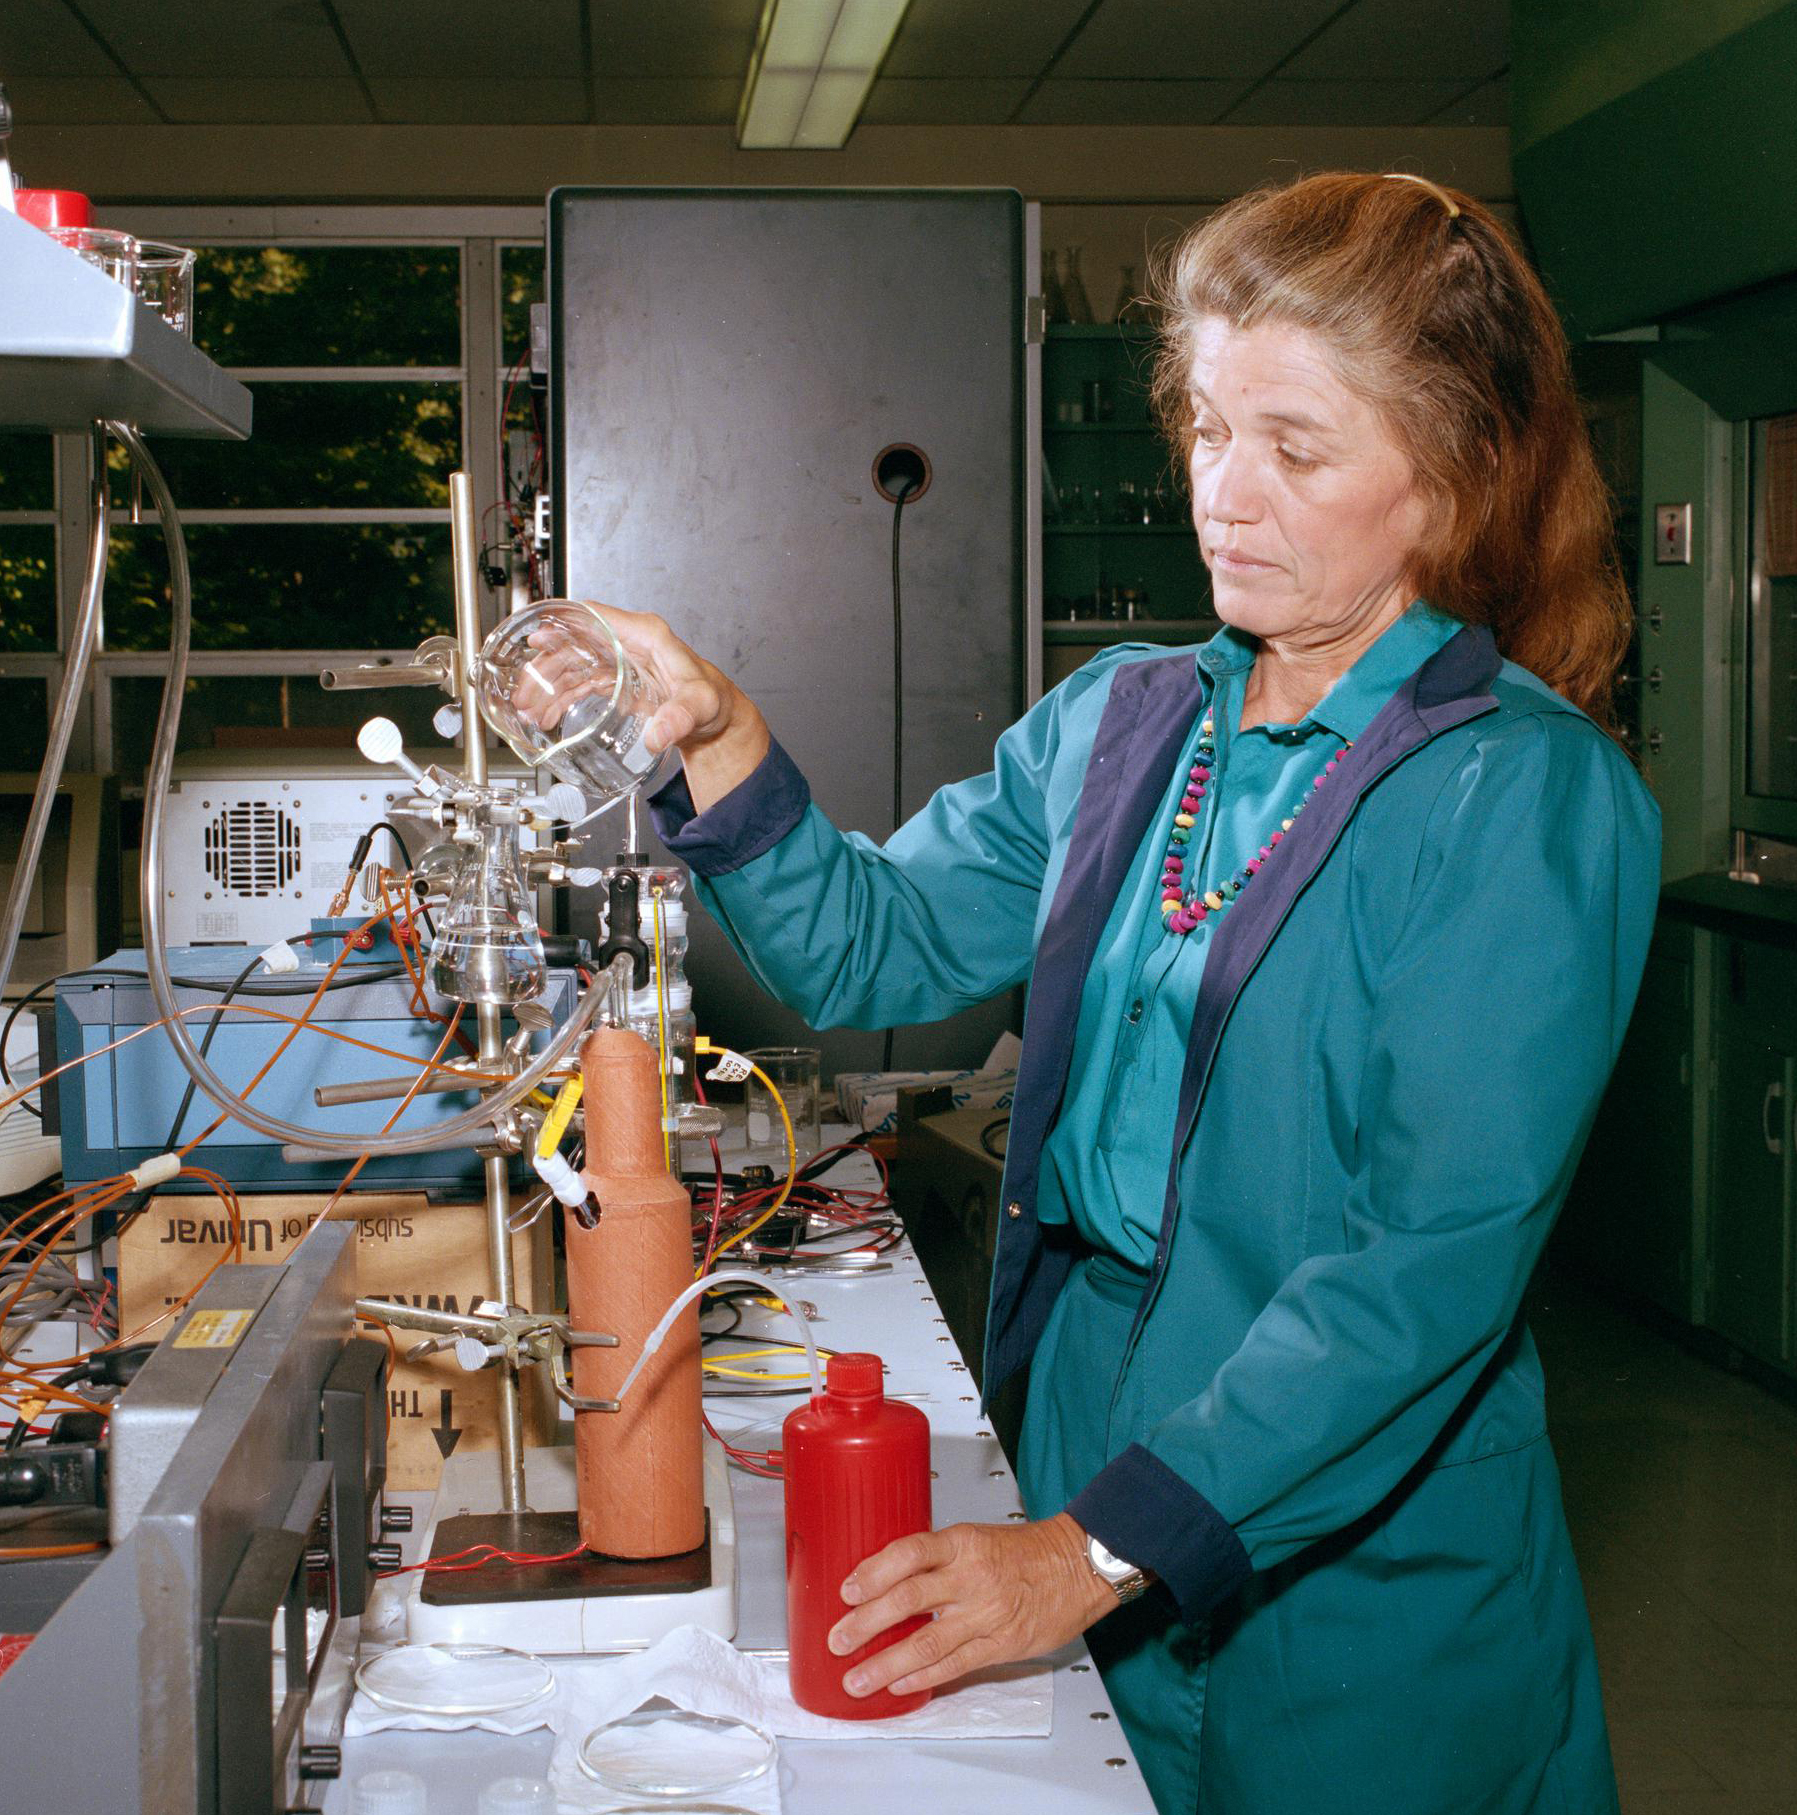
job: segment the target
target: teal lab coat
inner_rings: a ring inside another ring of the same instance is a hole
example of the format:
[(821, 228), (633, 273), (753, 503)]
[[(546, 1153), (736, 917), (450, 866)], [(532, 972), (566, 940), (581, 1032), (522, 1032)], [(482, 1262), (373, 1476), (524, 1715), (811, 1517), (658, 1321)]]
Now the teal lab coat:
[(655, 803), (664, 839), (695, 868), (701, 895), (765, 986), (817, 1025), (926, 1021), (1030, 980), (987, 1342), (987, 1391), (1033, 1358), (1023, 1477), (1032, 1516), (1065, 1509), (1117, 1553), (1154, 1570), (1162, 1584), (1089, 1635), (1158, 1806), (1169, 1815), (1542, 1815), (1616, 1808), (1591, 1642), (1545, 1431), (1541, 1367), (1518, 1308), (1617, 1053), (1645, 957), (1659, 875), (1657, 812), (1626, 758), (1591, 723), (1468, 628), (1429, 657), (1397, 690), (1213, 937), (1187, 1040), (1159, 1228), (1148, 1265), (1134, 1268), (1039, 1212), (1045, 1146), (1067, 1093), (1081, 1005), (1110, 908), (1127, 882), (1198, 711), (1249, 652), (1222, 639), (1196, 653), (1122, 647), (1090, 664), (1003, 735), (991, 774), (945, 789), (883, 847), (831, 827), (777, 744), (752, 778), (700, 817), (676, 782)]

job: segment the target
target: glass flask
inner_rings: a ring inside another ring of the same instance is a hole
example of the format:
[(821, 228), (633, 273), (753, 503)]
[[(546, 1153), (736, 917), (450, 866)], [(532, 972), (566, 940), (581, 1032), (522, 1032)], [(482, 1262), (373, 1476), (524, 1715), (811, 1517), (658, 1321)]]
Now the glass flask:
[(1092, 324), (1094, 318), (1091, 304), (1084, 285), (1081, 267), (1081, 246), (1072, 246), (1067, 249), (1065, 271), (1062, 285), (1068, 321), (1077, 324)]
[(471, 1003), (511, 1004), (535, 998), (544, 987), (545, 955), (538, 925), (521, 875), (517, 828), (510, 825), (483, 826), (480, 844), (467, 847), (466, 858), (440, 919), (430, 959), (432, 989), (444, 996)]
[(474, 664), (481, 715), (521, 760), (581, 789), (592, 811), (641, 787), (658, 769), (661, 758), (645, 749), (642, 735), (664, 697), (660, 689), (632, 664), (608, 623), (591, 607), (575, 600), (541, 600), (505, 620), (488, 636)]
[(1122, 267), (1120, 284), (1113, 310), (1113, 320), (1122, 325), (1152, 325), (1154, 318), (1153, 308), (1149, 299), (1140, 292), (1137, 265), (1127, 264)]
[(1043, 252), (1042, 288), (1045, 321), (1052, 324), (1064, 324), (1069, 320), (1068, 305), (1060, 274), (1060, 254), (1053, 249)]

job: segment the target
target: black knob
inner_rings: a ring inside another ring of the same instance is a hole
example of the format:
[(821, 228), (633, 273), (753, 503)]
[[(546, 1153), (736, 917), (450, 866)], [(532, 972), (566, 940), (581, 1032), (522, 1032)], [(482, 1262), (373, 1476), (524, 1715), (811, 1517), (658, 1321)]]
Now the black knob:
[(384, 1533), (409, 1533), (413, 1527), (413, 1508), (404, 1505), (382, 1504), (379, 1517), (379, 1529)]
[(402, 1560), (401, 1546), (396, 1543), (377, 1543), (370, 1546), (368, 1552), (368, 1564), (370, 1568), (377, 1571), (397, 1568)]
[(329, 1570), (332, 1561), (331, 1552), (328, 1546), (316, 1546), (307, 1548), (304, 1555), (304, 1567), (308, 1573), (321, 1573)]
[(300, 1776), (311, 1779), (335, 1779), (340, 1775), (342, 1767), (341, 1748), (333, 1744), (311, 1744), (301, 1746), (299, 1762)]

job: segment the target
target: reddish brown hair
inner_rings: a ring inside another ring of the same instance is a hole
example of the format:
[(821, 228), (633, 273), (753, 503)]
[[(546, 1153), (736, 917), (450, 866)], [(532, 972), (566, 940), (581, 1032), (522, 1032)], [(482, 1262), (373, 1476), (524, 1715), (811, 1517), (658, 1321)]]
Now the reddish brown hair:
[(1411, 463), (1417, 483), (1437, 508), (1410, 570), (1419, 593), (1447, 614), (1492, 628), (1500, 649), (1614, 733), (1612, 686), (1632, 633), (1631, 607), (1616, 557), (1611, 509), (1573, 388), (1566, 337), (1541, 284), (1501, 224), (1472, 197), (1430, 183), (1338, 171), (1239, 197), (1193, 229), (1160, 261), (1156, 285), (1163, 326), (1154, 377), (1155, 409), (1186, 465), (1193, 428), (1187, 390), (1197, 328), (1218, 315), (1240, 327), (1271, 320), (1303, 327), (1323, 340), (1343, 381), (1375, 408)]

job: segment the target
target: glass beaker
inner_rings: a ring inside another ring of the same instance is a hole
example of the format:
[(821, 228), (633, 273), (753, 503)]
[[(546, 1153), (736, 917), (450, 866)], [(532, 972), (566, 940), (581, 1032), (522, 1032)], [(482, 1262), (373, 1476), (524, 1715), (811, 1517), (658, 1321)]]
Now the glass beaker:
[[(818, 1049), (791, 1047), (753, 1049), (745, 1055), (760, 1067), (778, 1091), (790, 1118), (797, 1157), (801, 1164), (819, 1150), (821, 1139), (820, 1084), (821, 1055)], [(746, 1134), (750, 1155), (774, 1165), (777, 1176), (783, 1176), (788, 1156), (784, 1126), (775, 1100), (760, 1078), (751, 1075), (745, 1086)]]
[(661, 758), (644, 748), (643, 733), (664, 697), (659, 687), (633, 665), (604, 617), (579, 601), (549, 600), (536, 603), (506, 619), (488, 637), (474, 663), (481, 715), (523, 762), (544, 768), (583, 791), (590, 812), (638, 788), (658, 770)]
[(532, 999), (541, 993), (545, 979), (545, 956), (541, 936), (521, 875), (517, 827), (509, 825), (486, 825), (479, 844), (468, 846), (466, 859), (441, 918), (431, 952), (431, 987), (439, 994), (460, 1001), (506, 1005)]
[(190, 249), (160, 242), (139, 241), (135, 266), (135, 290), (140, 299), (159, 314), (170, 326), (190, 339), (193, 335), (193, 308), (195, 253)]
[(58, 226), (47, 229), (49, 236), (126, 287), (133, 288), (138, 243), (132, 235), (114, 230), (89, 226)]

